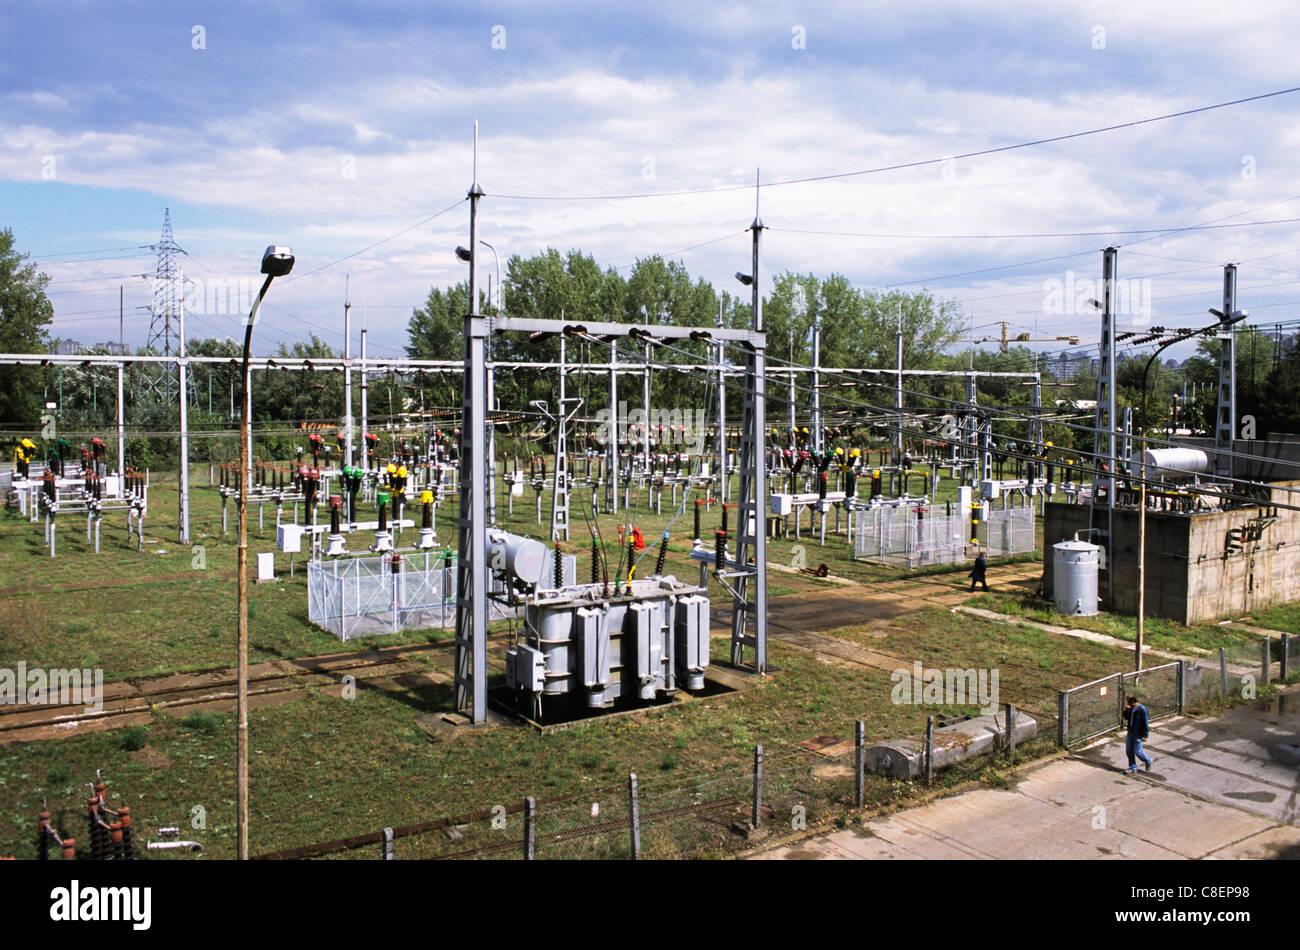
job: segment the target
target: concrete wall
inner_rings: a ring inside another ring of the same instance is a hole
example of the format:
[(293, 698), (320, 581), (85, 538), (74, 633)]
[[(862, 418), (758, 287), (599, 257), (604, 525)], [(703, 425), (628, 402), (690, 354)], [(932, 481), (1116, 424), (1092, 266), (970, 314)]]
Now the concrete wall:
[[(1263, 528), (1257, 541), (1236, 541), (1235, 550), (1228, 551), (1229, 530), (1248, 526), (1255, 519), (1267, 514), (1269, 509), (1247, 508), (1191, 514), (1148, 512), (1146, 522), (1146, 615), (1164, 617), (1186, 624), (1214, 621), (1229, 615), (1258, 611), (1277, 603), (1300, 599), (1300, 512), (1278, 509), (1276, 521)], [(1136, 614), (1138, 600), (1137, 577), (1138, 511), (1120, 508), (1113, 512), (1112, 564), (1108, 565), (1113, 582), (1111, 609), (1122, 614)], [(1050, 598), (1052, 589), (1051, 546), (1088, 527), (1088, 506), (1049, 502), (1044, 520), (1045, 563), (1044, 568), (1044, 591)], [(1297, 497), (1275, 488), (1273, 501), (1295, 504)], [(1105, 528), (1106, 510), (1098, 508), (1095, 527)], [(1300, 488), (1300, 482), (1290, 482), (1291, 487)]]

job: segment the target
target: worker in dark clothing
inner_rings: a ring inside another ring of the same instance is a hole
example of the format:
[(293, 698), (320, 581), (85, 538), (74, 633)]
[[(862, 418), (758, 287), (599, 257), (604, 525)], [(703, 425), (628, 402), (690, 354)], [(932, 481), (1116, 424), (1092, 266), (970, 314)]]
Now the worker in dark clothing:
[(977, 554), (973, 569), (969, 575), (972, 580), (970, 591), (974, 591), (977, 583), (981, 585), (985, 591), (989, 590), (986, 580), (987, 565), (982, 551)]
[(1144, 753), (1142, 744), (1149, 736), (1149, 716), (1147, 708), (1139, 702), (1136, 696), (1129, 694), (1123, 716), (1127, 728), (1126, 743), (1126, 751), (1129, 773), (1137, 773), (1136, 760), (1141, 759), (1145, 766), (1146, 771), (1150, 771), (1152, 760)]

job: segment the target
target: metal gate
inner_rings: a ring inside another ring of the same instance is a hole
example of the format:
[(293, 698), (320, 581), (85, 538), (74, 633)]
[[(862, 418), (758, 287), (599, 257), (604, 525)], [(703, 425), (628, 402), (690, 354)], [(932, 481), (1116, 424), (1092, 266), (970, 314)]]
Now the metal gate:
[(1069, 747), (1123, 727), (1123, 712), (1127, 695), (1136, 695), (1147, 708), (1151, 720), (1179, 713), (1183, 706), (1185, 667), (1183, 660), (1135, 672), (1119, 673), (1059, 692), (1059, 745)]

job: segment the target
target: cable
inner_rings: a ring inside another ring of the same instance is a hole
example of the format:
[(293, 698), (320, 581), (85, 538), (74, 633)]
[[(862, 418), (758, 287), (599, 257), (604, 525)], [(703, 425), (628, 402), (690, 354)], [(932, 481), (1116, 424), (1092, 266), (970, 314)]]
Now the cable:
[[(858, 177), (884, 172), (914, 168), (1039, 146), (1221, 109), (1289, 94), (1300, 91), (1298, 86), (1267, 93), (1142, 119), (1082, 131), (936, 158), (912, 161), (848, 172), (834, 173), (762, 184), (758, 187), (768, 188)], [(492, 197), (515, 200), (571, 201), (674, 197), (744, 190), (756, 187), (750, 183), (666, 192), (595, 195), (549, 195), (493, 194)]]
[(1092, 231), (1041, 233), (997, 234), (899, 234), (852, 232), (837, 232), (801, 229), (779, 228), (767, 228), (771, 231), (796, 234), (884, 239), (967, 240), (996, 239), (1016, 239), (1103, 236), (1133, 234), (1170, 234), (1203, 230), (1237, 228), (1300, 222), (1299, 218), (1292, 218), (1225, 224), (1208, 224), (1174, 228), (1134, 229), (1119, 229)]
[(308, 272), (282, 279), (280, 283), (285, 284), (312, 276), (345, 261), (350, 260), (424, 225), (459, 206), (466, 198), (460, 198), (445, 208), (424, 218), (412, 225), (386, 237), (360, 250), (318, 267)]

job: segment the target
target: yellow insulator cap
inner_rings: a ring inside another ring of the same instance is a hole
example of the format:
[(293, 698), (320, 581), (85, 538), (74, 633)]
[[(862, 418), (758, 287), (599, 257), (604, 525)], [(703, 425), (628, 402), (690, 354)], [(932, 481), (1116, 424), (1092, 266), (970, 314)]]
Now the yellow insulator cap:
[(406, 478), (408, 474), (407, 468), (404, 465), (398, 468), (397, 473), (400, 478)]
[(420, 499), (422, 504), (428, 504), (433, 502), (433, 493), (429, 490), (425, 490), (421, 492), (421, 497)]

